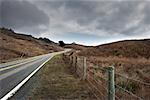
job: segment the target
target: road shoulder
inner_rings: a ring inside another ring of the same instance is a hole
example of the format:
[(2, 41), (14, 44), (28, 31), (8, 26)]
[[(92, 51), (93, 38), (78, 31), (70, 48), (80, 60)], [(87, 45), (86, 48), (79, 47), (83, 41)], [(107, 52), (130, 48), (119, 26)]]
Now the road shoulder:
[(91, 92), (88, 90), (85, 82), (80, 80), (79, 78), (75, 77), (76, 76), (72, 74), (69, 68), (70, 66), (63, 61), (62, 56), (61, 57), (60, 55), (53, 58), (47, 63), (43, 66), (41, 70), (37, 73), (16, 93), (12, 99), (27, 100), (31, 100), (48, 99), (55, 100), (59, 99), (68, 100), (91, 100), (95, 99)]

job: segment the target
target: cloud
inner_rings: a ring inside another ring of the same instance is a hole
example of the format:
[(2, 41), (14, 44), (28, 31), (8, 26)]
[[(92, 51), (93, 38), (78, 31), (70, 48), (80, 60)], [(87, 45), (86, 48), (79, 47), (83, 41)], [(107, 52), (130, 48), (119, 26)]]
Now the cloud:
[[(27, 31), (27, 30), (34, 33), (42, 33), (38, 36), (50, 36), (48, 37), (54, 36), (56, 41), (59, 34), (59, 36), (64, 36), (69, 38), (72, 36), (77, 39), (74, 39), (79, 41), (80, 40), (73, 36), (75, 35), (76, 33), (80, 38), (81, 34), (91, 36), (95, 37), (96, 36), (101, 39), (103, 39), (103, 37), (107, 37), (115, 39), (121, 37), (125, 39), (130, 38), (150, 38), (150, 1), (142, 0), (131, 0), (133, 1), (125, 0), (29, 0), (23, 1), (25, 0), (21, 0), (19, 1), (14, 2), (16, 3), (8, 2), (4, 2), (2, 6), (2, 19), (3, 25), (8, 26), (10, 26), (20, 30)], [(67, 38), (63, 38), (66, 39), (67, 41)]]
[[(63, 0), (65, 1), (52, 1), (40, 2), (42, 1), (37, 2), (38, 5), (47, 12), (51, 20), (51, 28), (53, 32), (58, 33), (65, 33), (76, 32), (88, 34), (97, 34), (98, 36), (105, 35), (111, 35), (120, 34), (132, 36), (136, 35), (145, 34), (148, 30), (149, 32), (150, 22), (150, 2), (148, 1), (82, 1), (78, 0), (76, 1), (66, 0), (68, 1)], [(146, 27), (147, 29), (144, 28)]]
[(1, 7), (0, 5), (1, 11), (1, 26), (12, 28), (16, 30), (25, 32), (29, 32), (29, 34), (37, 34), (41, 32), (46, 31), (48, 26), (49, 26), (49, 17), (41, 10), (35, 5), (27, 1), (8, 0), (2, 1), (1, 3)]

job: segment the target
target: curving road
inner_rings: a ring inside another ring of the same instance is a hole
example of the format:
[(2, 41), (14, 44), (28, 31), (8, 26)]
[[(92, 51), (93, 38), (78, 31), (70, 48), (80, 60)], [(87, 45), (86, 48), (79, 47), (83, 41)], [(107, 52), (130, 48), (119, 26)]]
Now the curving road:
[(7, 63), (0, 64), (0, 98), (6, 100), (3, 98), (9, 97), (5, 95), (9, 95), (10, 90), (12, 92), (14, 88), (16, 88), (18, 84), (20, 84), (23, 80), (25, 81), (27, 77), (32, 76), (31, 74), (37, 73), (35, 72), (37, 71), (49, 60), (54, 56), (56, 55), (70, 51), (70, 49), (66, 49), (65, 51), (57, 52), (43, 55), (37, 56), (22, 60), (15, 61)]

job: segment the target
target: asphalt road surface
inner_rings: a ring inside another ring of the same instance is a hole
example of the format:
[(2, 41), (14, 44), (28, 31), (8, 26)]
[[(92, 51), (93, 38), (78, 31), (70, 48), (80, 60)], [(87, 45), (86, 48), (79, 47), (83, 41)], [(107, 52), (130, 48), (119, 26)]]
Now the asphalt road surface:
[(40, 66), (49, 59), (50, 59), (55, 55), (70, 51), (68, 48), (67, 50), (59, 52), (52, 53), (39, 56), (33, 57), (27, 59), (15, 61), (7, 63), (0, 64), (0, 98), (2, 98), (10, 91), (15, 87), (29, 75)]

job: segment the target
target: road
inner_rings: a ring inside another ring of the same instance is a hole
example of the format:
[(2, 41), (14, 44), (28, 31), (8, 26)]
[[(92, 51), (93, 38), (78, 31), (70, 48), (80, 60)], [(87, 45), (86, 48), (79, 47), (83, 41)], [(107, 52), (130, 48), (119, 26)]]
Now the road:
[(30, 75), (36, 73), (40, 68), (41, 67), (49, 60), (54, 56), (58, 54), (64, 53), (69, 51), (71, 50), (67, 49), (64, 51), (58, 52), (42, 55), (34, 57), (29, 58), (27, 59), (15, 61), (7, 63), (0, 64), (0, 98), (4, 98), (4, 96), (8, 95), (10, 91), (14, 91), (12, 90), (17, 87), (17, 85), (21, 83), (21, 82), (26, 80), (27, 76), (28, 77), (33, 75)]

